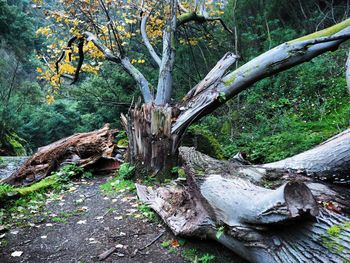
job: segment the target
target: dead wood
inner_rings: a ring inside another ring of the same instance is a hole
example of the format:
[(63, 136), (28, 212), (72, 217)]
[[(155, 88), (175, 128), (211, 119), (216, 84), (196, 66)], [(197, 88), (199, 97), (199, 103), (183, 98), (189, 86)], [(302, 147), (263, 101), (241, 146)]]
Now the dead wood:
[(43, 147), (39, 148), (37, 152), (31, 157), (14, 173), (9, 177), (1, 182), (13, 185), (27, 185), (38, 181), (47, 176), (62, 165), (70, 163), (74, 163), (81, 167), (86, 167), (101, 161), (103, 159), (111, 159), (114, 147), (113, 140), (113, 135), (118, 131), (110, 129), (107, 123), (103, 128), (91, 132), (75, 134), (69, 137), (65, 138)]
[[(169, 227), (175, 235), (205, 239), (213, 239), (221, 243), (244, 258), (252, 262), (341, 262), (350, 257), (350, 230), (347, 225), (350, 220), (349, 211), (349, 189), (344, 185), (334, 185), (320, 181), (304, 172), (279, 168), (269, 168), (262, 166), (245, 165), (234, 160), (228, 161), (220, 161), (198, 152), (191, 148), (181, 147), (179, 151), (187, 175), (186, 180), (178, 180), (171, 185), (154, 188), (137, 185), (137, 192), (140, 199), (150, 205), (160, 216)], [(336, 234), (332, 233), (331, 229), (340, 229)]]

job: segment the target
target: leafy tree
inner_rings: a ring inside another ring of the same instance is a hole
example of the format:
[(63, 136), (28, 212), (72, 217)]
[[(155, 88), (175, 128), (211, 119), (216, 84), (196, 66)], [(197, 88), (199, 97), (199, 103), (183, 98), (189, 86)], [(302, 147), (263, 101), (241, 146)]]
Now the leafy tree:
[[(208, 75), (185, 95), (180, 103), (175, 105), (171, 99), (173, 86), (173, 71), (175, 71), (175, 55), (178, 44), (186, 41), (191, 46), (199, 43), (200, 39), (188, 37), (184, 40), (181, 30), (195, 23), (204, 25), (219, 21), (225, 30), (232, 32), (221, 18), (213, 16), (222, 14), (225, 3), (199, 1), (182, 3), (172, 0), (162, 2), (144, 1), (142, 6), (137, 0), (126, 3), (117, 1), (92, 1), (88, 2), (66, 0), (52, 7), (47, 13), (57, 23), (37, 30), (41, 34), (48, 35), (57, 30), (56, 39), (73, 34), (65, 48), (60, 40), (52, 43), (47, 47), (54, 55), (49, 69), (42, 72), (42, 77), (51, 83), (53, 94), (58, 92), (63, 77), (72, 79), (73, 83), (77, 82), (80, 72), (97, 73), (101, 66), (100, 59), (105, 59), (120, 65), (134, 79), (145, 101), (141, 109), (139, 104), (126, 116), (122, 116), (122, 122), (127, 129), (130, 143), (137, 142), (131, 150), (131, 161), (138, 157), (157, 171), (172, 165), (171, 159), (164, 156), (176, 156), (177, 148), (188, 125), (212, 111), (259, 80), (309, 60), (320, 54), (338, 47), (347, 38), (348, 20), (323, 31), (293, 40), (279, 46), (248, 62), (225, 76), (226, 70), (237, 61), (237, 56), (230, 53), (225, 54)], [(141, 71), (145, 66), (160, 68), (156, 84), (153, 73), (149, 80)], [(273, 14), (273, 4), (262, 13), (255, 13), (251, 6), (252, 15), (257, 17), (259, 21), (267, 21), (267, 16)], [(247, 40), (258, 39), (266, 29), (257, 26), (249, 34)], [(275, 45), (267, 22), (266, 26), (270, 46)], [(143, 41), (144, 47), (133, 45), (136, 41)], [(152, 154), (154, 144), (159, 145), (158, 152)], [(153, 61), (150, 61), (144, 53), (148, 52)], [(290, 103), (287, 97), (281, 104)], [(292, 30), (289, 36), (295, 36)], [(158, 49), (163, 49), (160, 56)], [(141, 141), (138, 134), (143, 134)], [(52, 102), (53, 96), (47, 98)], [(149, 156), (157, 156), (154, 160)], [(208, 40), (207, 45), (213, 45)], [(153, 137), (150, 142), (148, 136)], [(291, 17), (295, 14), (291, 11)]]

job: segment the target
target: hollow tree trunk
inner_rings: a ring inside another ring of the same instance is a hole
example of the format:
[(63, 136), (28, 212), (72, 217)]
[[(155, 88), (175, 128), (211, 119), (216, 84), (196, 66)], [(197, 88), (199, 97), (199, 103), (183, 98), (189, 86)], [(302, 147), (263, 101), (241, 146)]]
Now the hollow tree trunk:
[[(334, 185), (318, 180), (323, 177), (324, 170), (314, 171), (312, 177), (308, 172), (308, 167), (298, 167), (302, 170), (286, 169), (278, 167), (245, 165), (234, 159), (230, 161), (219, 161), (198, 152), (192, 148), (180, 147), (180, 155), (187, 175), (186, 180), (176, 180), (176, 185), (171, 185), (154, 189), (137, 184), (137, 191), (140, 199), (148, 203), (156, 211), (175, 234), (190, 237), (208, 238), (216, 240), (251, 262), (345, 262), (350, 256), (349, 198), (350, 192), (346, 185)], [(319, 158), (310, 158), (304, 162), (310, 165), (315, 162), (319, 163), (328, 161), (327, 152), (331, 153), (336, 145), (343, 141), (345, 145), (348, 139), (347, 131), (314, 148), (318, 153)], [(332, 169), (336, 172), (344, 169), (344, 162), (340, 161)], [(346, 160), (350, 153), (349, 149), (341, 152), (342, 160)]]
[(131, 162), (135, 164), (140, 164), (148, 171), (156, 173), (167, 171), (177, 163), (179, 142), (179, 136), (171, 134), (171, 126), (173, 121), (176, 117), (177, 109), (169, 106), (157, 106), (151, 103), (149, 104), (143, 104), (140, 108), (136, 107), (129, 112), (127, 116), (122, 115), (122, 122), (127, 132), (129, 142), (128, 157)]

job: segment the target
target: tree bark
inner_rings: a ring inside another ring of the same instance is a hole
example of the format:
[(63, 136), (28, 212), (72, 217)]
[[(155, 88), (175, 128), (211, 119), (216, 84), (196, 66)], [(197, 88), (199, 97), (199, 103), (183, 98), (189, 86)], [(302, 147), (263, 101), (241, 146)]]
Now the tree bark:
[[(137, 191), (140, 199), (148, 204), (156, 211), (175, 234), (188, 237), (207, 238), (216, 240), (246, 259), (253, 262), (344, 262), (350, 257), (349, 198), (350, 190), (343, 185), (334, 185), (318, 181), (307, 172), (310, 167), (320, 167), (320, 163), (327, 160), (327, 152), (332, 153), (337, 146), (343, 142), (347, 143), (349, 133), (345, 132), (310, 150), (319, 153), (319, 158), (315, 158), (308, 152), (292, 157), (298, 160), (303, 157), (308, 166), (304, 167), (298, 162), (300, 170), (288, 169), (284, 167), (268, 165), (256, 166), (242, 164), (241, 160), (219, 161), (198, 152), (192, 148), (180, 147), (180, 154), (186, 174), (186, 179), (177, 179), (175, 184), (154, 189), (137, 184)], [(334, 172), (343, 171), (345, 156), (350, 156), (349, 148), (341, 153), (343, 157), (331, 167)], [(324, 176), (324, 170), (312, 170), (314, 175)]]
[(179, 137), (171, 134), (171, 125), (177, 113), (177, 109), (169, 106), (157, 106), (153, 104), (143, 104), (140, 108), (136, 107), (130, 110), (127, 116), (122, 115), (122, 122), (127, 132), (129, 141), (128, 150), (128, 158), (130, 162), (144, 167), (146, 171), (156, 174), (165, 171), (169, 171), (177, 162), (179, 142)]
[[(63, 164), (70, 162), (82, 167), (90, 166), (105, 158), (110, 160), (114, 149), (113, 136), (118, 130), (110, 130), (108, 123), (104, 127), (98, 130), (86, 133), (79, 133), (55, 142), (49, 145), (39, 148), (37, 152), (31, 157), (14, 173), (9, 177), (1, 181), (1, 183), (7, 183), (13, 185), (28, 185), (36, 182), (49, 175)], [(100, 161), (98, 165), (102, 165)]]

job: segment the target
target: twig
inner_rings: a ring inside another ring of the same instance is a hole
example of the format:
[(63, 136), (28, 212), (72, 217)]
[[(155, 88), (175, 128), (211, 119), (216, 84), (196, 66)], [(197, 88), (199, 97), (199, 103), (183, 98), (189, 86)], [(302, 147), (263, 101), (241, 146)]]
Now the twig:
[(113, 253), (117, 250), (117, 246), (116, 248), (115, 246), (111, 248), (101, 254), (97, 257), (99, 261), (102, 261), (107, 258)]
[(164, 230), (150, 242), (145, 246), (139, 249), (139, 251), (141, 251), (145, 249), (153, 244), (160, 238), (161, 238), (166, 231)]

